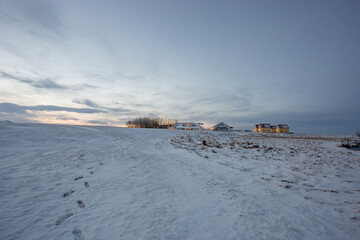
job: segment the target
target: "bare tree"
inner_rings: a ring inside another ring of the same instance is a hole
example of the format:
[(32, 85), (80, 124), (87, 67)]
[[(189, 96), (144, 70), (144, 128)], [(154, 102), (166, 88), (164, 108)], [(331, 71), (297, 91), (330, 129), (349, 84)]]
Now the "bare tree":
[(128, 127), (139, 128), (166, 128), (163, 126), (172, 126), (178, 121), (176, 120), (164, 118), (159, 118), (161, 117), (155, 118), (144, 117), (140, 117), (126, 122), (126, 124)]

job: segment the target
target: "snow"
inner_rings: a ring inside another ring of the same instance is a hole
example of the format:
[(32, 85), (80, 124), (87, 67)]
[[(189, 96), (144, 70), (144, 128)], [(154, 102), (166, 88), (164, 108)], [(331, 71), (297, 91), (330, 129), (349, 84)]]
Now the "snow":
[(0, 121), (0, 239), (225, 239), (360, 239), (360, 152), (337, 147), (339, 142), (337, 138), (244, 133), (228, 133), (99, 127), (22, 124)]

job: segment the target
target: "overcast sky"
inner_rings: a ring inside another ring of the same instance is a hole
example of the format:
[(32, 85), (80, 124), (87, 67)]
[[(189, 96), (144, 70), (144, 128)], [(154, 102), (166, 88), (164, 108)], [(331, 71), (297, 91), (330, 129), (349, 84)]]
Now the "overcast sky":
[(343, 0), (309, 1), (234, 1), (188, 0), (138, 1), (76, 1), (0, 0), (0, 120), (9, 120), (21, 122), (33, 122), (122, 126), (127, 120), (140, 116), (159, 116), (173, 118), (182, 121), (202, 121), (207, 126), (223, 121), (235, 127), (251, 128), (258, 122), (289, 123), (292, 132), (302, 132), (337, 134), (354, 134), (360, 127), (360, 2)]

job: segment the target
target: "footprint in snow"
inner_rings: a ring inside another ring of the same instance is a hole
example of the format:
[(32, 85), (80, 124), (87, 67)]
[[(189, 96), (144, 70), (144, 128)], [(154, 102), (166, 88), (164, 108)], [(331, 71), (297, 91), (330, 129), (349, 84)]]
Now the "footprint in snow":
[(67, 214), (66, 214), (58, 218), (58, 219), (55, 223), (55, 225), (59, 226), (60, 225), (68, 218), (74, 215), (73, 213), (69, 213)]
[(82, 200), (78, 200), (77, 203), (79, 208), (85, 208), (85, 205)]
[(84, 182), (85, 187), (90, 187), (90, 184), (88, 182)]
[(67, 197), (75, 192), (76, 191), (72, 190), (71, 191), (64, 193), (63, 196), (64, 198)]
[(83, 178), (83, 176), (78, 176), (80, 177), (77, 177), (73, 180), (75, 181), (79, 180)]
[(85, 238), (80, 227), (75, 226), (72, 232), (74, 236), (74, 240), (85, 240)]

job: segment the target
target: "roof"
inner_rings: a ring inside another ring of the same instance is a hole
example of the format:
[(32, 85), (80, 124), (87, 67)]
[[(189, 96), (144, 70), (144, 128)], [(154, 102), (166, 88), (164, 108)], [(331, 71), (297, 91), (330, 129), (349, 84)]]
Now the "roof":
[(260, 123), (260, 126), (263, 128), (270, 128), (271, 124), (270, 126), (270, 123)]
[(214, 128), (222, 124), (225, 126), (230, 127), (228, 128), (233, 128), (227, 124), (223, 122), (221, 122), (212, 127)]
[(202, 123), (194, 122), (179, 122), (174, 125), (178, 125), (177, 126), (190, 124), (191, 125), (202, 125)]
[(288, 124), (278, 124), (277, 126), (280, 128), (289, 128)]

